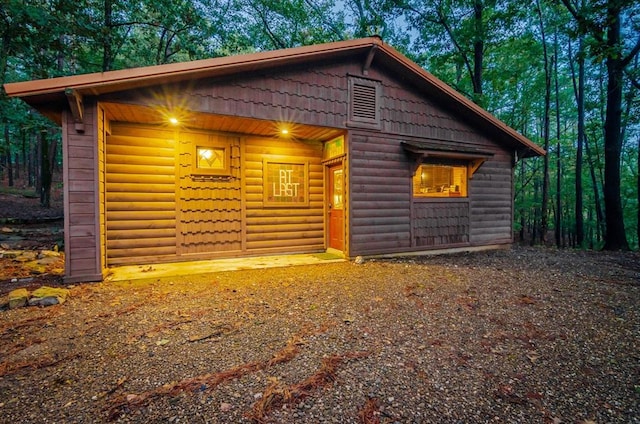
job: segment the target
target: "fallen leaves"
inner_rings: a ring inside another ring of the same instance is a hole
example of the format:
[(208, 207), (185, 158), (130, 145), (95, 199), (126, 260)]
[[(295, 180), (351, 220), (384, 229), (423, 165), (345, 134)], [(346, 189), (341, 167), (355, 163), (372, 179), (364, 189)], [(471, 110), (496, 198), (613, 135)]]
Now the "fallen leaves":
[(312, 395), (313, 391), (326, 386), (332, 383), (336, 380), (336, 373), (339, 366), (344, 362), (353, 359), (366, 357), (369, 354), (365, 352), (353, 352), (340, 355), (333, 355), (323, 359), (320, 368), (314, 373), (301, 382), (290, 385), (285, 385), (279, 380), (275, 378), (270, 379), (271, 382), (265, 390), (260, 398), (254, 405), (251, 412), (246, 415), (252, 422), (260, 424), (265, 423), (269, 411), (287, 404), (300, 402), (305, 398)]

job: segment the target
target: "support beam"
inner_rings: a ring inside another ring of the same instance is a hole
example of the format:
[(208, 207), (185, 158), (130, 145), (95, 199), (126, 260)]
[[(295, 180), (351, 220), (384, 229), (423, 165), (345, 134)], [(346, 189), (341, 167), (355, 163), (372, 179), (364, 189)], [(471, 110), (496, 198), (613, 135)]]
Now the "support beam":
[(79, 132), (84, 132), (84, 108), (82, 95), (75, 90), (71, 88), (66, 88), (65, 93), (67, 100), (69, 104), (70, 110), (75, 123), (75, 130)]
[(473, 159), (469, 161), (468, 166), (468, 179), (472, 179), (474, 174), (478, 169), (486, 160), (486, 158), (479, 158), (477, 159)]
[(374, 44), (371, 48), (363, 65), (362, 73), (366, 76), (367, 75), (372, 63), (373, 59), (378, 48), (378, 46)]

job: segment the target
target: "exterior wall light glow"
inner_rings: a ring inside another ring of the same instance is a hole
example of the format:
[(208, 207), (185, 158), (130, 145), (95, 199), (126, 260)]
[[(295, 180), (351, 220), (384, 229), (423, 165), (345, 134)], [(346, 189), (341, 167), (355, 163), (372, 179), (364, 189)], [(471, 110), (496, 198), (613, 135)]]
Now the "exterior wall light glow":
[(179, 121), (176, 117), (171, 117), (170, 116), (169, 121), (172, 125), (178, 125)]

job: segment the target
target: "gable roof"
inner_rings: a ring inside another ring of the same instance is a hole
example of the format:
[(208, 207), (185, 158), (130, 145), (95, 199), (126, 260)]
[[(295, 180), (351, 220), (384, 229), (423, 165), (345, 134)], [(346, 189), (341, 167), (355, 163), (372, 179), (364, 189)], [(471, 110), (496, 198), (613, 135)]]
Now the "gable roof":
[(289, 66), (313, 61), (336, 60), (344, 57), (363, 56), (365, 62), (370, 60), (395, 72), (459, 116), (463, 116), (465, 120), (483, 129), (502, 142), (518, 151), (521, 157), (544, 155), (543, 149), (447, 85), (377, 37), (366, 38), (225, 57), (88, 74), (4, 84), (5, 92), (12, 97), (19, 97), (45, 115), (54, 116), (65, 107), (67, 90), (71, 89), (84, 96), (99, 95), (130, 89), (203, 78), (214, 78), (242, 72), (256, 71), (281, 66)]

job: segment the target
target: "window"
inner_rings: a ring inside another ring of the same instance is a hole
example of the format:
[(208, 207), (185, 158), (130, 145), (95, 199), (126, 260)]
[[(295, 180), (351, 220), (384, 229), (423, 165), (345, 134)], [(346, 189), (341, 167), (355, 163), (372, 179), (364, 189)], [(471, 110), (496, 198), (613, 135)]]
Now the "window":
[(413, 178), (413, 190), (414, 196), (421, 197), (467, 197), (467, 165), (431, 164), (422, 164), (418, 168)]
[(219, 142), (208, 139), (196, 140), (193, 145), (194, 149), (193, 153), (192, 170), (193, 175), (200, 175), (226, 176), (230, 175), (230, 148), (229, 143)]
[(196, 168), (203, 170), (224, 170), (226, 166), (225, 149), (223, 148), (206, 147), (198, 146), (196, 149)]

